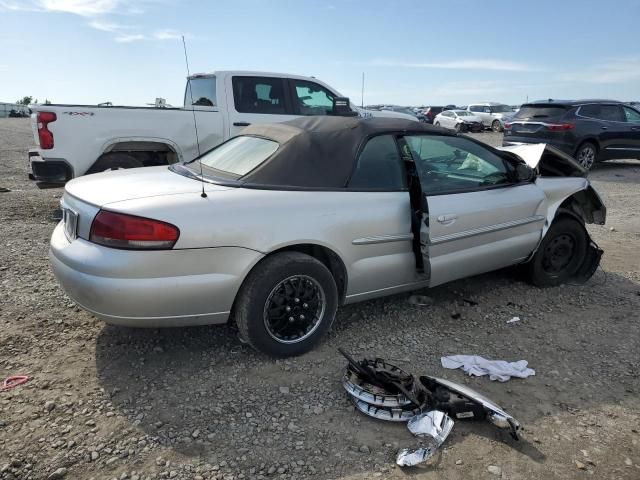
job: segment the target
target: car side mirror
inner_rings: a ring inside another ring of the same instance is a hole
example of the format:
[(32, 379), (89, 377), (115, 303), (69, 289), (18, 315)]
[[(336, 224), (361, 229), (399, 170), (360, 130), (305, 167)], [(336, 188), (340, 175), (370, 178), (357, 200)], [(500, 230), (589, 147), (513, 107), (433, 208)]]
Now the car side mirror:
[(332, 111), (332, 115), (339, 116), (358, 116), (358, 112), (351, 109), (350, 105), (350, 101), (348, 97), (335, 97), (333, 100)]
[(534, 178), (535, 174), (534, 170), (524, 163), (520, 163), (516, 165), (515, 173), (516, 179), (518, 183), (522, 183), (531, 181)]

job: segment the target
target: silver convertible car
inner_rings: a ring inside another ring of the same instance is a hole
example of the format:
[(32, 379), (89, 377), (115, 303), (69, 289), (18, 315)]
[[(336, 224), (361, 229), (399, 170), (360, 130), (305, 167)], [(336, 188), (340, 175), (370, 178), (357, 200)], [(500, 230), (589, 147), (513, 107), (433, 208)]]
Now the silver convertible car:
[(309, 350), (331, 326), (339, 305), (435, 285), (521, 263), (536, 286), (557, 285), (574, 277), (589, 278), (597, 267), (602, 251), (591, 241), (584, 223), (605, 223), (606, 209), (575, 160), (545, 145), (531, 145), (503, 151), (432, 126), (406, 120), (377, 118), (307, 117), (286, 123), (254, 125), (190, 163), (92, 174), (67, 183), (62, 201), (63, 219), (51, 235), (50, 265), (64, 290), (80, 306), (110, 324), (143, 327), (166, 327), (237, 322), (241, 337), (257, 349), (275, 356), (297, 355)]

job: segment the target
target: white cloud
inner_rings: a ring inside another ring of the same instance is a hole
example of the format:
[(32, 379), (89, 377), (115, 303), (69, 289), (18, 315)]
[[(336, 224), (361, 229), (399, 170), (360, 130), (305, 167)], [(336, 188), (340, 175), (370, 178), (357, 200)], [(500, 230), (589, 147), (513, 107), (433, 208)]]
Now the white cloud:
[(368, 62), (369, 66), (408, 68), (439, 69), (482, 70), (523, 72), (540, 70), (537, 67), (523, 63), (507, 61), (495, 59), (471, 59), (457, 60), (442, 62), (411, 62), (380, 59)]
[(585, 70), (557, 75), (558, 79), (565, 82), (579, 82), (595, 84), (617, 84), (635, 81), (640, 81), (640, 57), (628, 57), (622, 58), (612, 59), (603, 63), (597, 64)]
[(89, 22), (89, 26), (95, 29), (106, 32), (112, 33), (116, 33), (121, 31), (125, 29), (131, 28), (131, 27), (113, 23), (96, 20)]
[(120, 0), (39, 0), (38, 3), (43, 10), (54, 12), (64, 12), (89, 17), (98, 15), (102, 15), (115, 12), (124, 3)]
[(128, 34), (122, 33), (117, 35), (114, 39), (116, 42), (121, 43), (129, 43), (147, 39), (146, 38), (145, 35), (141, 34)]
[[(171, 29), (163, 29), (153, 32), (153, 38), (157, 40), (176, 40), (181, 39), (183, 34), (177, 30)], [(190, 36), (186, 35), (184, 36), (188, 38)]]

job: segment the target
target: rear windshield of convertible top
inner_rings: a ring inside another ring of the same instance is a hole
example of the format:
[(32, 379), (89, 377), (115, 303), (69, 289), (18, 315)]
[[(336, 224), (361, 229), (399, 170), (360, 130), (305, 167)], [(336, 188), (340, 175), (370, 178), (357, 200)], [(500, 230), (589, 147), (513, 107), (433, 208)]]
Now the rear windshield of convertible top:
[(238, 177), (242, 177), (257, 167), (270, 157), (278, 148), (279, 144), (274, 141), (256, 137), (248, 136), (238, 136), (224, 143), (205, 154), (200, 159), (204, 168), (209, 168)]

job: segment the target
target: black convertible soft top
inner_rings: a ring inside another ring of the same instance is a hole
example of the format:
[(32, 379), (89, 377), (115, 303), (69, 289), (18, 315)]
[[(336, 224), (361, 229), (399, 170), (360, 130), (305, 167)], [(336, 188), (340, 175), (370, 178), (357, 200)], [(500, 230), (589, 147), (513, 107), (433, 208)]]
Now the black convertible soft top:
[(360, 148), (369, 137), (384, 134), (424, 134), (451, 135), (441, 129), (415, 121), (392, 118), (370, 118), (366, 119), (351, 117), (316, 116), (301, 118), (281, 123), (251, 125), (242, 131), (239, 135), (260, 137), (278, 142), (280, 146), (272, 156), (258, 167), (238, 180), (244, 184), (271, 186), (284, 186), (308, 188), (342, 188), (346, 187), (355, 165)]

